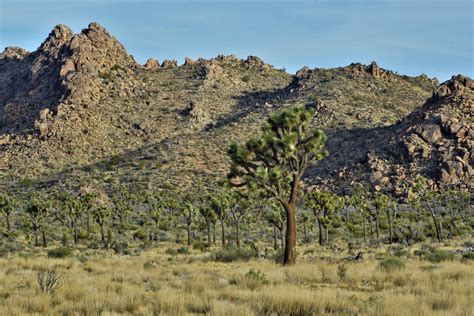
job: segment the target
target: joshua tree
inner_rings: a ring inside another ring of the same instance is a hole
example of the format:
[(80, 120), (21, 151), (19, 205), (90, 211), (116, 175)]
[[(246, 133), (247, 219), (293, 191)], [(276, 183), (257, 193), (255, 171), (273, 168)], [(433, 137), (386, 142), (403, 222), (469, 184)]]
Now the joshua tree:
[(367, 192), (362, 189), (356, 189), (353, 193), (349, 198), (348, 201), (361, 215), (363, 223), (363, 230), (364, 242), (367, 243), (367, 230), (366, 225), (368, 213)]
[(99, 226), (100, 228), (101, 240), (107, 248), (105, 236), (105, 225), (111, 216), (111, 212), (110, 208), (104, 205), (96, 205), (92, 210), (92, 215), (96, 222)]
[(304, 241), (307, 242), (309, 241), (307, 230), (307, 226), (310, 219), (310, 214), (308, 214), (308, 212), (303, 211), (305, 212), (301, 212), (301, 216), (300, 217), (303, 224), (304, 237)]
[(283, 263), (287, 265), (296, 263), (296, 218), (295, 218), (302, 178), (308, 166), (327, 156), (325, 145), (326, 137), (321, 130), (313, 128), (312, 124), (316, 117), (316, 109), (299, 106), (287, 109), (279, 113), (272, 114), (263, 128), (260, 137), (251, 139), (244, 145), (232, 144), (228, 150), (232, 161), (231, 170), (229, 176), (232, 184), (236, 186), (245, 186), (250, 189), (259, 188), (270, 194), (281, 204), (285, 211), (286, 223), (285, 251)]
[(57, 211), (55, 215), (55, 219), (57, 220), (69, 230), (71, 231), (75, 245), (78, 241), (78, 226), (85, 208), (85, 206), (79, 198), (68, 192), (61, 192), (54, 195), (56, 203)]
[(5, 220), (6, 228), (7, 228), (7, 232), (10, 233), (11, 229), (11, 221), (10, 219), (11, 215), (15, 209), (19, 206), (19, 201), (13, 196), (7, 193), (1, 191), (0, 196), (0, 210), (2, 213)]
[(236, 230), (236, 243), (237, 247), (240, 247), (240, 225), (241, 221), (244, 217), (248, 211), (250, 209), (251, 205), (248, 200), (243, 198), (236, 193), (235, 193), (231, 199), (232, 203), (230, 209), (232, 217), (233, 218)]
[(223, 192), (217, 193), (212, 195), (210, 203), (213, 211), (215, 213), (221, 224), (221, 239), (222, 247), (224, 247), (226, 240), (225, 227), (225, 223), (228, 217), (229, 199), (227, 192)]
[(274, 249), (277, 250), (278, 246), (277, 239), (278, 241), (277, 233), (277, 229), (280, 234), (281, 246), (283, 249), (284, 245), (284, 239), (283, 241), (284, 235), (285, 223), (283, 211), (281, 204), (273, 199), (270, 199), (268, 203), (268, 210), (264, 213), (264, 217), (273, 227), (273, 233)]
[(420, 177), (413, 187), (414, 194), (412, 198), (412, 204), (417, 208), (422, 210), (427, 209), (433, 221), (438, 241), (442, 242), (442, 228), (440, 220), (440, 215), (442, 207), (443, 201), (443, 195), (441, 191), (430, 187), (426, 178)]
[[(377, 192), (373, 200), (372, 199), (372, 204), (373, 208), (371, 210), (370, 208), (370, 213), (375, 220), (376, 232), (376, 236), (378, 240), (380, 237), (380, 215), (385, 212), (390, 206), (390, 197), (387, 195), (383, 193)], [(389, 218), (389, 225), (391, 226), (391, 221)]]
[(472, 198), (470, 193), (468, 192), (453, 189), (447, 190), (442, 193), (446, 202), (446, 208), (448, 209), (451, 219), (451, 226), (459, 232), (459, 228), (457, 222), (457, 221), (461, 215), (466, 219), (472, 216), (470, 206), (471, 200)]
[(194, 203), (196, 203), (195, 202), (192, 196), (188, 196), (183, 204), (180, 208), (180, 212), (183, 217), (185, 220), (187, 231), (187, 246), (191, 245), (192, 241), (192, 235), (191, 228), (197, 213), (197, 209)]
[(27, 206), (25, 212), (26, 210), (27, 217), (34, 234), (35, 238), (35, 245), (39, 246), (38, 239), (38, 233), (41, 233), (42, 237), (42, 246), (47, 248), (47, 227), (49, 223), (49, 215), (52, 204), (50, 200), (46, 197), (40, 194), (37, 194), (32, 197), (30, 202)]
[(317, 220), (319, 228), (319, 244), (322, 245), (329, 241), (329, 229), (331, 225), (331, 217), (339, 203), (339, 199), (337, 195), (331, 193), (326, 191), (313, 191), (306, 194), (305, 198), (306, 206), (313, 211), (314, 215)]
[[(211, 237), (211, 225), (215, 225), (216, 219), (216, 215), (211, 207), (206, 203), (207, 204), (203, 204), (199, 209), (199, 212), (204, 219), (206, 224), (208, 245), (210, 246), (212, 242)], [(214, 242), (215, 240), (215, 228), (214, 230)]]

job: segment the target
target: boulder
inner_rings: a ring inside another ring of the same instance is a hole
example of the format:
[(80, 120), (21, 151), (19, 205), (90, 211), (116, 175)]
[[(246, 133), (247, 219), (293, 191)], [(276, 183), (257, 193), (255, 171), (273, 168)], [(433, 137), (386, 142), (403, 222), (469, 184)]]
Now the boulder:
[(423, 125), (420, 135), (427, 143), (434, 144), (438, 143), (443, 137), (440, 126), (436, 124), (428, 124), (424, 126)]
[(174, 59), (172, 60), (164, 60), (161, 65), (161, 67), (166, 68), (176, 68), (178, 65), (176, 60)]
[(156, 59), (150, 58), (149, 58), (144, 65), (145, 69), (148, 70), (155, 70), (159, 67), (159, 63)]
[(197, 62), (192, 59), (188, 57), (185, 57), (184, 65), (195, 65)]

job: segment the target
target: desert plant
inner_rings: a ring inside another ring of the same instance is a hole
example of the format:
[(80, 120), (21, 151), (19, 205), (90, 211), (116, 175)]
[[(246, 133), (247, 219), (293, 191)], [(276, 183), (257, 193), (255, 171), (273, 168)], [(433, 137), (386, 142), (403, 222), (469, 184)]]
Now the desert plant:
[(43, 269), (38, 272), (37, 279), (38, 284), (41, 291), (48, 294), (54, 295), (58, 289), (62, 286), (62, 275), (54, 268), (50, 268), (46, 269)]
[(234, 143), (230, 147), (228, 152), (232, 161), (231, 170), (229, 176), (233, 185), (240, 186), (245, 186), (250, 189), (259, 188), (271, 195), (281, 204), (285, 211), (286, 221), (286, 234), (284, 264), (294, 264), (296, 260), (296, 210), (302, 178), (308, 166), (327, 156), (325, 145), (326, 136), (321, 130), (313, 128), (312, 124), (316, 117), (316, 109), (297, 106), (285, 110), (281, 112), (272, 114), (263, 128), (260, 137), (249, 140), (243, 147)]
[(396, 257), (390, 257), (386, 259), (379, 263), (379, 268), (387, 272), (391, 272), (396, 270), (400, 270), (405, 268), (405, 266), (404, 262), (400, 259)]

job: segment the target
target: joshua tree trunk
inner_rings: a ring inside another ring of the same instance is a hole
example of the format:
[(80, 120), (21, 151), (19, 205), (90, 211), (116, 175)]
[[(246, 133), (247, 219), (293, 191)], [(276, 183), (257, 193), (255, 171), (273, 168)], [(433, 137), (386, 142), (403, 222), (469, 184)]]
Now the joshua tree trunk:
[(105, 237), (104, 228), (104, 224), (102, 223), (100, 224), (98, 225), (100, 225), (101, 241), (104, 242), (105, 242)]
[(380, 237), (379, 222), (379, 216), (377, 213), (377, 216), (375, 218), (376, 232), (376, 236), (378, 240)]
[(47, 239), (45, 229), (43, 228), (41, 232), (42, 232), (42, 247), (46, 248), (47, 246)]
[(73, 231), (73, 235), (74, 243), (77, 244), (78, 242), (78, 231), (77, 226), (78, 225), (74, 224)]
[(435, 228), (438, 241), (441, 242), (442, 240), (442, 236), (440, 227), (435, 213), (432, 207), (428, 206), (429, 211), (434, 223)]
[(393, 230), (392, 215), (390, 209), (391, 208), (387, 208), (387, 212), (386, 210), (387, 216), (389, 227), (389, 243), (392, 244), (393, 240)]
[(236, 223), (236, 244), (239, 249), (240, 247), (240, 220), (237, 220)]
[(10, 232), (11, 230), (10, 215), (10, 213), (5, 213), (4, 217), (5, 215), (5, 217), (7, 228), (7, 232)]
[(319, 239), (319, 243), (321, 246), (324, 245), (324, 235), (323, 226), (321, 222), (318, 217)]
[(187, 223), (187, 245), (190, 246), (191, 244), (191, 224), (189, 223)]
[(39, 243), (38, 236), (38, 232), (36, 228), (34, 231), (34, 234), (35, 246), (39, 246), (40, 245)]
[(214, 221), (213, 226), (213, 242), (215, 245), (216, 241), (216, 224)]
[(220, 220), (221, 224), (221, 242), (223, 248), (225, 245), (226, 238), (225, 233), (225, 224), (223, 219)]
[(277, 250), (278, 249), (278, 245), (277, 240), (278, 240), (277, 233), (277, 228), (274, 224), (273, 226), (273, 232), (274, 246), (274, 250)]
[(296, 199), (292, 199), (291, 203), (284, 205), (286, 213), (286, 228), (285, 249), (283, 265), (293, 265), (296, 261), (296, 221), (295, 217), (296, 205)]

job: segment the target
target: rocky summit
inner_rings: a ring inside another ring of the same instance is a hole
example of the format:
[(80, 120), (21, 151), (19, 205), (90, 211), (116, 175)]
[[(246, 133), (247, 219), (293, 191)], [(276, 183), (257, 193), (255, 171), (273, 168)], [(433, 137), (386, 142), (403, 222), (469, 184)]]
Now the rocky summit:
[(409, 185), (422, 174), (434, 185), (470, 188), (473, 172), (473, 112), (474, 82), (469, 78), (459, 75), (441, 84), (423, 74), (417, 77), (404, 76), (379, 67), (375, 62), (369, 65), (355, 63), (345, 67), (329, 69), (311, 69), (304, 67), (294, 75), (268, 64), (254, 55), (242, 60), (232, 56), (219, 56), (208, 60), (187, 58), (181, 66), (176, 60), (149, 59), (144, 66), (139, 65), (118, 41), (97, 23), (93, 23), (76, 35), (65, 25), (56, 26), (36, 51), (30, 52), (20, 48), (8, 47), (0, 56), (0, 174), (3, 186), (19, 191), (49, 187), (76, 187), (96, 182), (112, 185), (116, 183), (133, 186), (174, 188), (182, 190), (201, 183), (208, 187), (217, 186), (228, 170), (227, 146), (233, 140), (242, 142), (257, 133), (269, 113), (297, 104), (315, 104), (318, 110), (318, 125), (328, 133), (329, 156), (308, 172), (306, 182), (343, 190), (358, 181), (403, 198), (410, 195)]

